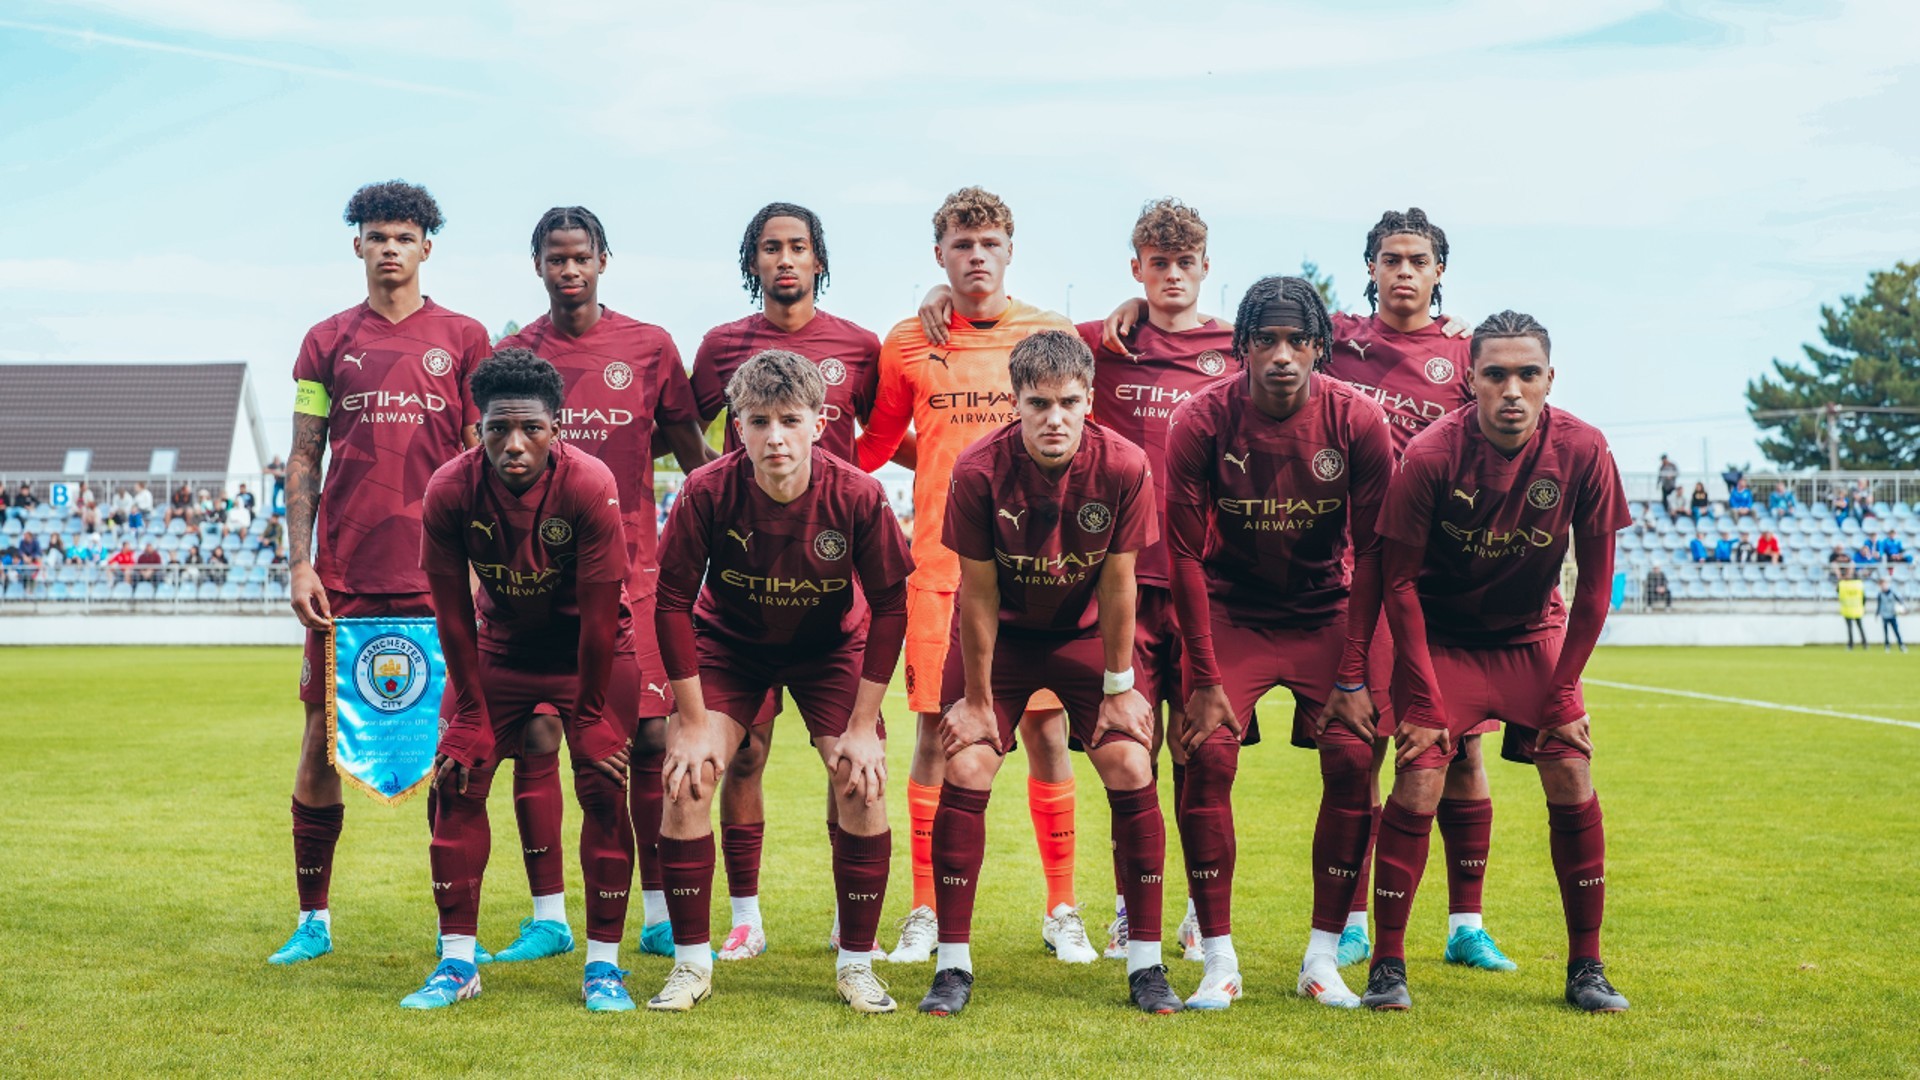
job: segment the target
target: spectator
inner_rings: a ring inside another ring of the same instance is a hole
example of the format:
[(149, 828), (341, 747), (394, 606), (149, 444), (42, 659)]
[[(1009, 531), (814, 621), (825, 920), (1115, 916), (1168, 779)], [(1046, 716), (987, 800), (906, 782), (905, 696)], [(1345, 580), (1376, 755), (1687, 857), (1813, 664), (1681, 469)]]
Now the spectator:
[(1850, 514), (1851, 501), (1848, 492), (1843, 488), (1835, 486), (1829, 500), (1829, 508), (1836, 526), (1843, 525)]
[(1861, 477), (1856, 480), (1851, 496), (1852, 512), (1856, 521), (1863, 522), (1872, 513), (1873, 499), (1871, 484), (1867, 478)]
[(1758, 562), (1778, 564), (1783, 561), (1779, 540), (1776, 534), (1771, 530), (1763, 530), (1754, 548), (1755, 556)]
[(217, 583), (225, 582), (229, 561), (223, 546), (215, 546), (212, 552), (206, 557), (207, 575), (209, 579)]
[(183, 481), (176, 486), (170, 497), (167, 518), (169, 523), (177, 519), (191, 524), (193, 515), (192, 489)]
[(1713, 555), (1710, 549), (1706, 546), (1704, 533), (1697, 533), (1689, 542), (1688, 547), (1691, 560), (1696, 563), (1708, 562), (1713, 561)]
[(100, 518), (98, 509), (90, 500), (81, 507), (80, 514), (83, 528), (89, 532), (98, 531)]
[(282, 512), (284, 508), (284, 494), (286, 474), (286, 466), (282, 457), (276, 455), (264, 471), (272, 480), (273, 485), (269, 509), (275, 512)]
[(205, 560), (197, 546), (190, 546), (181, 560), (180, 582), (184, 585), (196, 584), (201, 576), (201, 568), (204, 564)]
[(1645, 602), (1650, 609), (1657, 603), (1670, 611), (1672, 604), (1672, 596), (1667, 578), (1660, 564), (1656, 563), (1649, 570), (1645, 579)]
[(27, 530), (21, 537), (17, 545), (17, 549), (24, 562), (28, 565), (38, 565), (43, 549), (33, 532)]
[(1856, 565), (1870, 565), (1879, 563), (1881, 559), (1880, 554), (1871, 539), (1867, 539), (1851, 552), (1851, 562)]
[(1740, 563), (1752, 563), (1755, 559), (1756, 549), (1751, 539), (1751, 533), (1743, 529), (1733, 547), (1733, 561)]
[(1730, 534), (1723, 532), (1719, 540), (1715, 543), (1713, 560), (1717, 562), (1724, 563), (1730, 563), (1735, 561), (1735, 544)]
[(197, 492), (196, 503), (200, 521), (212, 521), (217, 523), (224, 508), (217, 506), (208, 489), (200, 488)]
[(1729, 464), (1720, 476), (1730, 496), (1744, 478), (1746, 468)]
[(280, 554), (285, 542), (285, 533), (282, 519), (277, 513), (268, 518), (260, 536), (259, 543), (260, 549), (273, 551), (276, 556)]
[(1898, 538), (1893, 529), (1889, 528), (1887, 534), (1878, 542), (1877, 549), (1885, 561), (1889, 563), (1908, 563), (1913, 561), (1912, 555), (1905, 550), (1903, 542)]
[(39, 505), (39, 501), (35, 495), (30, 482), (23, 481), (18, 487), (13, 505), (14, 509), (21, 511), (23, 517), (25, 511), (33, 509)]
[(243, 534), (251, 524), (252, 516), (251, 506), (252, 498), (251, 494), (246, 494), (243, 487), (241, 493), (247, 501), (243, 503), (238, 496), (230, 501), (225, 520), (227, 530), (237, 536)]
[(154, 498), (145, 481), (137, 482), (132, 498), (133, 502), (133, 510), (139, 514), (143, 520), (151, 516), (154, 510)]
[(1658, 480), (1663, 502), (1671, 512), (1678, 484), (1678, 469), (1667, 454), (1661, 454), (1658, 470)]
[(120, 548), (107, 561), (107, 566), (115, 568), (114, 574), (122, 580), (130, 581), (137, 558), (131, 541), (122, 541)]
[(1715, 517), (1712, 508), (1712, 502), (1703, 482), (1696, 482), (1690, 498), (1690, 512), (1693, 522), (1697, 525), (1703, 516), (1711, 521)]
[(1891, 652), (1891, 642), (1897, 642), (1902, 653), (1907, 651), (1897, 622), (1898, 616), (1904, 612), (1905, 598), (1897, 589), (1892, 573), (1887, 571), (1880, 584), (1880, 590), (1876, 598), (1876, 612), (1882, 623), (1883, 637), (1883, 651)]
[(101, 538), (97, 532), (90, 531), (86, 536), (77, 540), (68, 550), (68, 560), (90, 564), (100, 561), (104, 554)]
[(1848, 650), (1853, 651), (1855, 630), (1857, 630), (1863, 651), (1868, 645), (1862, 621), (1864, 614), (1864, 583), (1849, 570), (1842, 570), (1837, 589), (1841, 613), (1846, 624)]
[(151, 581), (158, 571), (153, 568), (163, 565), (166, 561), (153, 542), (148, 542), (143, 550), (136, 559), (136, 564), (141, 568), (138, 572), (140, 581)]
[(256, 506), (255, 496), (248, 491), (247, 483), (239, 483), (238, 488), (238, 493), (235, 497), (235, 502), (245, 507), (250, 516), (255, 510)]
[(1768, 499), (1768, 510), (1774, 517), (1791, 517), (1797, 513), (1797, 499), (1785, 481), (1778, 481)]
[(57, 568), (66, 560), (66, 550), (61, 534), (56, 532), (52, 534), (44, 549), (42, 557), (43, 563), (50, 568)]
[(1751, 518), (1755, 516), (1754, 505), (1754, 496), (1746, 480), (1742, 477), (1730, 491), (1728, 503), (1731, 519), (1737, 522), (1742, 516)]

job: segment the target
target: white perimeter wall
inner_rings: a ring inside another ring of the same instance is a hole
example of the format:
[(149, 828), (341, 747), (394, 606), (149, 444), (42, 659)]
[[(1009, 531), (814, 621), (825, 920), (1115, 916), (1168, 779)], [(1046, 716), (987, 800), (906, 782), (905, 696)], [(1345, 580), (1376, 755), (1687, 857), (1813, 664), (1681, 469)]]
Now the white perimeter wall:
[[(1609, 618), (1601, 639), (1601, 645), (1662, 646), (1757, 646), (1842, 645), (1846, 643), (1846, 627), (1837, 610), (1830, 614), (1667, 613), (1653, 614), (1613, 614)], [(1867, 628), (1870, 642), (1877, 645), (1880, 639), (1880, 622), (1870, 609), (1862, 624)], [(1901, 624), (1902, 633), (1909, 633), (1917, 620), (1908, 619)]]

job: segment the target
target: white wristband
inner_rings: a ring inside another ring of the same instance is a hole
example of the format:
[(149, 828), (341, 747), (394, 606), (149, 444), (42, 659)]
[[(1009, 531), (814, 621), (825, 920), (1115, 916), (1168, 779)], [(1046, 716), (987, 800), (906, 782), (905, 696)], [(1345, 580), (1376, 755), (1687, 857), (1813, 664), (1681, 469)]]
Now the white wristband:
[(1134, 688), (1135, 680), (1135, 671), (1130, 667), (1124, 671), (1120, 672), (1108, 671), (1104, 673), (1104, 694), (1109, 695), (1115, 695), (1124, 693)]

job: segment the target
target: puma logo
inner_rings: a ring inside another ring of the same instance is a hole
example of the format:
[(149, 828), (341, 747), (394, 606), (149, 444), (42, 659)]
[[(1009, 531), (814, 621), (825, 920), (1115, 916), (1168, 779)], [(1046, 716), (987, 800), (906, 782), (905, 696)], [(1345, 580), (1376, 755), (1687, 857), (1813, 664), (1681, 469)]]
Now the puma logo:
[(348, 354), (342, 354), (342, 362), (354, 364), (359, 370), (364, 371), (364, 354), (358, 357)]
[(938, 363), (950, 372), (950, 366), (947, 358), (931, 351), (928, 354), (927, 359)]
[(1244, 454), (1237, 458), (1234, 455), (1227, 453), (1222, 454), (1223, 459), (1236, 465), (1245, 476), (1247, 469), (1247, 459), (1248, 455)]
[(1471, 494), (1466, 493), (1463, 489), (1455, 488), (1451, 491), (1451, 496), (1467, 502), (1470, 508), (1477, 508), (1475, 504), (1481, 489), (1477, 489)]
[(657, 694), (664, 699), (667, 697), (668, 686), (663, 684), (654, 684), (649, 682), (645, 684), (647, 691)]
[(743, 536), (735, 529), (730, 528), (726, 531), (728, 536), (738, 541), (744, 551), (748, 551), (748, 544), (754, 532), (750, 531)]
[(470, 520), (470, 527), (482, 531), (490, 540), (494, 538), (495, 523), (483, 523), (476, 520)]
[(1021, 528), (1022, 519), (1028, 511), (1024, 510), (1018, 512), (1017, 514), (1005, 508), (998, 509), (998, 516), (1004, 517), (1013, 522), (1014, 525), (1017, 530)]
[(619, 505), (617, 497), (610, 497), (606, 500), (608, 505), (617, 506)]
[(1349, 347), (1359, 354), (1360, 358), (1364, 361), (1366, 357), (1366, 350), (1372, 347), (1372, 342), (1364, 344), (1360, 343), (1357, 339), (1350, 339), (1347, 343)]

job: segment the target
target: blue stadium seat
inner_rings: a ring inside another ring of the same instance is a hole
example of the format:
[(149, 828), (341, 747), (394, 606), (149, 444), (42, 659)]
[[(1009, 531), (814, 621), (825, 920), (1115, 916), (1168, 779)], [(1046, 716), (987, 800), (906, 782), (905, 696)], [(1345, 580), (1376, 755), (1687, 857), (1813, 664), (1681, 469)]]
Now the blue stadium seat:
[(197, 599), (205, 601), (219, 600), (220, 586), (210, 581), (202, 581), (198, 587), (197, 594)]
[(1724, 581), (1714, 581), (1709, 584), (1707, 592), (1709, 597), (1713, 599), (1730, 599), (1730, 589)]
[(258, 601), (264, 598), (263, 586), (256, 582), (249, 582), (240, 588), (239, 598), (244, 601)]
[(180, 538), (175, 534), (169, 533), (161, 538), (156, 545), (157, 549), (164, 554), (171, 554), (180, 550)]
[(0, 533), (10, 536), (19, 536), (26, 530), (17, 518), (8, 517), (3, 525), (0, 525)]
[(240, 567), (250, 567), (256, 558), (253, 549), (240, 548), (229, 552), (231, 566)]
[(1795, 586), (1794, 595), (1800, 599), (1817, 599), (1821, 594), (1819, 587), (1811, 581), (1802, 581)]
[(155, 587), (152, 582), (142, 581), (135, 585), (131, 594), (131, 599), (135, 601), (148, 601), (154, 598)]
[(175, 599), (177, 592), (175, 585), (170, 582), (162, 582), (154, 589), (153, 600), (163, 602), (170, 602)]
[(219, 587), (218, 599), (225, 601), (239, 600), (241, 589), (237, 582), (229, 581)]
[(167, 523), (166, 530), (168, 535), (177, 537), (187, 532), (187, 525), (184, 519), (180, 518), (173, 518)]
[(134, 589), (131, 583), (123, 581), (111, 586), (108, 598), (117, 601), (128, 601), (134, 599)]
[(57, 577), (58, 582), (69, 585), (74, 584), (81, 580), (81, 574), (79, 568), (71, 564), (66, 564), (61, 567)]
[(1727, 588), (1731, 598), (1739, 600), (1750, 599), (1754, 596), (1752, 587), (1747, 581), (1735, 581)]
[(70, 590), (67, 584), (56, 581), (44, 591), (47, 599), (55, 601), (64, 601), (70, 599)]
[(14, 580), (7, 584), (4, 595), (7, 600), (23, 600), (27, 597), (24, 586), (20, 581)]

